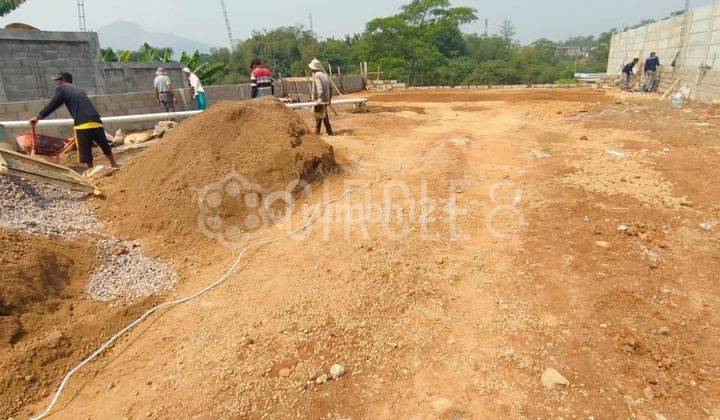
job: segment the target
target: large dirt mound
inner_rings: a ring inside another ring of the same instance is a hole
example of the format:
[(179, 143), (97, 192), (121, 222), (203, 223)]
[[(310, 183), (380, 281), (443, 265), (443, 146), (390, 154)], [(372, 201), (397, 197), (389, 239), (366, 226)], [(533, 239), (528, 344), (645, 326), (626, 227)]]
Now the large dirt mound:
[(88, 263), (93, 262), (94, 254), (90, 248), (39, 236), (33, 236), (13, 231), (0, 231), (0, 241), (2, 274), (0, 278), (0, 347), (15, 343), (24, 332), (20, 317), (34, 309), (41, 312), (52, 312), (53, 305), (38, 305), (62, 296), (66, 288), (70, 286), (71, 279), (86, 277), (89, 273)]
[[(252, 101), (219, 103), (204, 113), (185, 122), (159, 142), (134, 159), (112, 178), (100, 185), (108, 198), (98, 211), (107, 219), (118, 221), (112, 227), (119, 233), (130, 238), (154, 238), (160, 235), (168, 242), (194, 241), (202, 238), (198, 224), (200, 207), (209, 205), (202, 200), (203, 191), (220, 189), (238, 176), (254, 185), (243, 184), (242, 190), (261, 190), (257, 198), (262, 199), (267, 193), (292, 188), (293, 183), (301, 179), (313, 181), (320, 167), (334, 164), (333, 149), (312, 133), (302, 119), (274, 98)], [(236, 200), (225, 200), (216, 214), (215, 227), (229, 226), (248, 227), (248, 215), (257, 205), (247, 196), (235, 196)], [(210, 196), (210, 206), (220, 204)], [(227, 194), (234, 195), (230, 188)]]

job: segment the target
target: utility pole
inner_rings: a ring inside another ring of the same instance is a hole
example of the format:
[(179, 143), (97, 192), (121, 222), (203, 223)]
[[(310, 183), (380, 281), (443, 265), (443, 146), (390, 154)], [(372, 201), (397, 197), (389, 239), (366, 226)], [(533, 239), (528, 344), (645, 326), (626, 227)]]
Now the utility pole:
[(220, 0), (222, 10), (224, 18), (229, 41), (230, 43), (230, 51), (232, 52), (234, 49), (234, 42), (233, 38), (229, 19), (225, 2), (224, 0)]
[(488, 20), (486, 17), (484, 21), (485, 26), (484, 35), (485, 36), (487, 37), (489, 35), (488, 28)]
[(314, 24), (313, 17), (312, 13), (309, 13), (309, 27), (310, 31), (314, 33)]
[(87, 31), (86, 20), (85, 11), (84, 0), (77, 0), (78, 14), (79, 24), (79, 28), (81, 32), (85, 32)]

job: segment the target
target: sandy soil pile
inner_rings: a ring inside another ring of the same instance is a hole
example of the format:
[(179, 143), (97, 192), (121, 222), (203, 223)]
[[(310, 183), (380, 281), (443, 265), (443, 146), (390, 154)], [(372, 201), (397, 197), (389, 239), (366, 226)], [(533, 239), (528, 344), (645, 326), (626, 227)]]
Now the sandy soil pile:
[[(199, 207), (217, 204), (200, 199), (203, 190), (217, 188), (221, 192), (235, 173), (255, 185), (252, 189), (244, 185), (241, 190), (261, 190), (256, 200), (268, 192), (288, 189), (300, 179), (312, 180), (319, 167), (334, 164), (333, 149), (312, 133), (301, 118), (276, 100), (268, 98), (244, 103), (222, 102), (206, 112), (183, 123), (160, 143), (152, 146), (141, 155), (125, 166), (118, 174), (101, 186), (108, 199), (98, 211), (107, 219), (118, 221), (113, 227), (118, 233), (135, 238), (162, 237), (171, 242), (202, 239), (198, 226)], [(223, 194), (230, 194), (234, 200), (225, 200), (218, 212), (217, 226), (238, 226), (242, 231), (254, 200), (227, 191)]]
[(95, 258), (91, 246), (17, 232), (1, 230), (0, 235), (0, 264), (3, 268), (0, 278), (0, 371), (4, 372), (0, 379), (0, 412), (7, 417), (38, 389), (38, 382), (55, 379), (54, 367), (75, 350), (76, 342), (66, 339), (60, 329), (62, 324), (74, 314), (68, 308), (71, 297), (83, 294), (84, 280), (90, 273)]
[[(21, 317), (35, 308), (44, 313), (49, 309), (36, 304), (60, 297), (73, 278), (82, 278), (88, 274), (87, 262), (92, 262), (94, 253), (75, 245), (68, 246), (61, 241), (40, 237), (36, 237), (11, 231), (0, 231), (0, 242), (3, 252), (0, 258), (0, 263), (3, 268), (3, 274), (0, 278), (0, 346), (12, 345), (21, 338), (23, 331)], [(90, 261), (82, 256), (83, 252), (87, 252)], [(85, 261), (85, 267), (81, 264)]]

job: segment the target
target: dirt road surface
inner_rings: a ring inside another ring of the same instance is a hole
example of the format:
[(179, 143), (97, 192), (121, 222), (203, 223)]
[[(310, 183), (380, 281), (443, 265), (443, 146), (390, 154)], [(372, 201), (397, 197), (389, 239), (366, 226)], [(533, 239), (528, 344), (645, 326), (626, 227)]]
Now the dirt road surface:
[[(68, 388), (53, 418), (624, 418), (720, 418), (720, 183), (720, 112), (697, 105), (678, 112), (653, 97), (625, 96), (594, 89), (541, 91), (413, 91), (370, 95), (369, 114), (342, 114), (332, 118), (339, 136), (327, 138), (344, 168), (300, 198), (292, 221), (300, 226), (305, 208), (374, 180), (374, 185), (330, 206), (302, 239), (291, 239), (252, 251), (227, 283), (193, 303), (170, 310), (142, 325), (79, 375)], [(235, 258), (229, 249), (181, 268), (184, 280), (176, 295), (185, 295), (214, 280)], [(164, 251), (177, 262), (196, 251), (169, 247)], [(327, 378), (334, 363), (347, 371), (338, 381)], [(18, 413), (18, 418), (39, 411), (48, 398)], [(285, 232), (272, 227), (261, 238), (271, 239)]]

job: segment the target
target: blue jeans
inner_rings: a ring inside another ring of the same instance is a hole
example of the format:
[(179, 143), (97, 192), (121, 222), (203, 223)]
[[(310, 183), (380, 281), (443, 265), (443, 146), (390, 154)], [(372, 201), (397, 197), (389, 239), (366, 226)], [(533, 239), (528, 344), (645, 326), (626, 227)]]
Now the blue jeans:
[(204, 92), (198, 92), (195, 99), (196, 101), (196, 106), (198, 110), (204, 110), (207, 108), (207, 104), (205, 94)]

